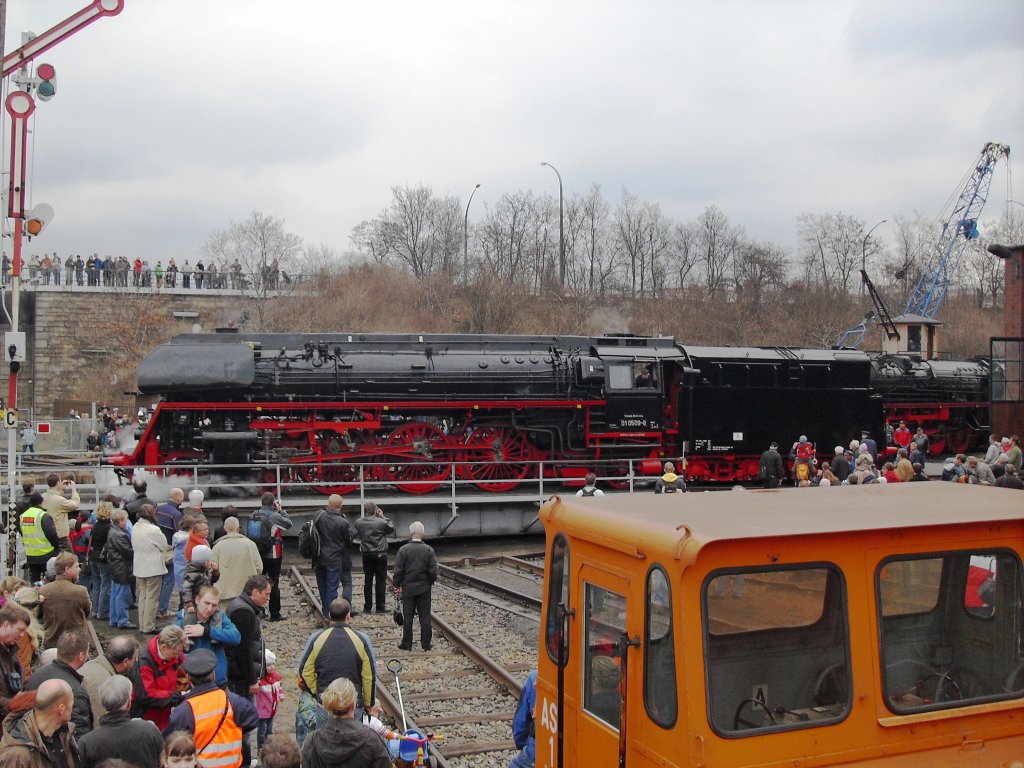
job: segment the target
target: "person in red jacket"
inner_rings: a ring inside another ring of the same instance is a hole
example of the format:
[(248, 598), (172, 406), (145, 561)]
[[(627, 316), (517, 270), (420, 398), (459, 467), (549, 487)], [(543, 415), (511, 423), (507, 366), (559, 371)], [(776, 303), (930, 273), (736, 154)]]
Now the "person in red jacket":
[(900, 421), (898, 426), (893, 433), (893, 442), (898, 447), (908, 449), (909, 453), (909, 447), (913, 436), (907, 426), (905, 421)]
[(205, 517), (201, 516), (195, 518), (185, 548), (185, 556), (186, 562), (191, 562), (193, 549), (197, 546), (210, 546), (208, 541), (209, 531), (209, 523)]
[(133, 716), (152, 721), (161, 731), (167, 726), (171, 709), (181, 703), (183, 697), (178, 682), (179, 672), (184, 660), (183, 652), (188, 642), (184, 629), (176, 625), (165, 626), (141, 651), (132, 673), (135, 690), (132, 712)]
[(798, 441), (793, 444), (790, 454), (790, 456), (794, 461), (793, 467), (794, 481), (798, 483), (805, 481), (809, 482), (814, 473), (813, 466), (816, 462), (814, 444), (808, 440), (807, 435), (801, 435)]

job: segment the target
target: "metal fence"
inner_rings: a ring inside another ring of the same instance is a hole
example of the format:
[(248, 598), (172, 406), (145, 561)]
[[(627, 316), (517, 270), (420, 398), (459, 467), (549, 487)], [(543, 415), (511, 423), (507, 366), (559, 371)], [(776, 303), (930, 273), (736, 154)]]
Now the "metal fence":
[[(428, 480), (404, 479), (399, 482), (381, 478), (385, 469), (394, 472), (397, 464), (367, 463), (357, 464), (324, 464), (323, 471), (326, 476), (338, 478), (341, 470), (344, 479), (318, 479), (307, 474), (306, 478), (295, 464), (225, 465), (173, 465), (135, 469), (136, 473), (147, 480), (150, 497), (162, 501), (171, 487), (203, 489), (211, 508), (218, 509), (229, 503), (241, 508), (258, 507), (261, 493), (268, 492), (300, 506), (323, 506), (329, 494), (340, 489), (346, 506), (384, 498), (400, 501), (404, 505), (443, 505), (455, 508), (470, 496), (475, 503), (505, 504), (510, 500), (544, 500), (553, 493), (575, 491), (583, 485), (583, 474), (577, 469), (568, 477), (565, 462), (507, 462), (499, 466), (522, 468), (524, 478), (485, 480), (466, 478), (463, 464), (452, 464), (446, 478)], [(44, 451), (32, 456), (18, 454), (17, 483), (29, 481), (43, 486), (47, 475), (54, 472), (75, 479), (84, 507), (91, 508), (109, 493), (125, 498), (131, 491), (128, 475), (118, 468), (97, 464), (69, 463), (66, 454), (50, 463)], [(650, 484), (655, 478), (639, 474), (639, 462), (620, 462), (603, 465), (598, 462), (587, 468), (596, 473), (600, 487), (632, 492), (638, 484)], [(422, 493), (402, 492), (397, 486), (430, 491)], [(482, 489), (506, 485), (510, 487), (499, 492)], [(53, 438), (58, 442), (67, 439), (65, 435)]]

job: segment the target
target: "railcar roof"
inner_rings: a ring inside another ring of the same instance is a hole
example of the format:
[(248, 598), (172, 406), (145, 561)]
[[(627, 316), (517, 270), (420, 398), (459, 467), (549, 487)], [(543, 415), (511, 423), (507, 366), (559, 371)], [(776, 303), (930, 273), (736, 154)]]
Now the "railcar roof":
[(608, 494), (602, 497), (550, 499), (541, 510), (541, 519), (594, 540), (617, 541), (650, 551), (673, 550), (686, 535), (699, 546), (719, 541), (977, 523), (1024, 522), (1024, 493), (1014, 490), (933, 481), (929, 482), (852, 487), (692, 492), (681, 494), (659, 495), (648, 492), (629, 494)]
[(698, 346), (683, 343), (683, 347), (693, 359), (769, 361), (788, 360), (803, 362), (866, 361), (870, 358), (865, 352), (858, 350), (837, 350), (806, 348), (774, 347), (730, 347)]

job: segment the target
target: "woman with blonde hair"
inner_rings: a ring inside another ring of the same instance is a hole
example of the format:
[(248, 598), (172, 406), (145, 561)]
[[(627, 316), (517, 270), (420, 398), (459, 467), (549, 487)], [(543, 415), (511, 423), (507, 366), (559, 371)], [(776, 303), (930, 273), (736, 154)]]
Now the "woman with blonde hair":
[(87, 558), (92, 575), (90, 591), (94, 617), (98, 620), (108, 620), (111, 585), (111, 579), (107, 563), (102, 554), (109, 534), (114, 506), (110, 501), (105, 500), (98, 503), (95, 512), (96, 520), (92, 530)]
[(306, 737), (301, 750), (301, 768), (390, 768), (392, 765), (387, 747), (379, 735), (363, 725), (360, 719), (355, 719), (356, 693), (353, 683), (346, 678), (338, 678), (331, 683), (321, 696), (321, 704), (330, 716), (326, 722)]
[(27, 581), (20, 577), (11, 575), (0, 580), (0, 608), (10, 600), (19, 589), (28, 585)]

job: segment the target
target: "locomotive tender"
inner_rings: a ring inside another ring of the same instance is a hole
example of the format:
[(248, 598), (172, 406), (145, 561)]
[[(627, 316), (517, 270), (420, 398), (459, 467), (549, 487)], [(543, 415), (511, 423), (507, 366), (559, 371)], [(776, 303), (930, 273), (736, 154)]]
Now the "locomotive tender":
[[(900, 377), (865, 353), (853, 350), (689, 346), (668, 337), (415, 334), (253, 334), (233, 332), (181, 335), (155, 349), (138, 367), (139, 394), (161, 397), (131, 453), (107, 457), (107, 463), (124, 466), (209, 465), (285, 465), (293, 480), (317, 484), (319, 491), (344, 493), (357, 487), (360, 477), (383, 481), (406, 493), (431, 493), (454, 474), (484, 491), (505, 492), (542, 469), (547, 477), (577, 479), (594, 467), (606, 478), (626, 477), (631, 459), (647, 474), (659, 473), (662, 459), (686, 456), (688, 477), (698, 480), (741, 481), (756, 478), (759, 454), (774, 440), (784, 447), (805, 433), (826, 453), (866, 429), (881, 436), (885, 417), (881, 379), (902, 399), (929, 408), (934, 391), (922, 401), (905, 395), (918, 378), (919, 365)], [(961, 388), (944, 394), (945, 400), (976, 403), (978, 393)], [(927, 428), (938, 438), (946, 427), (938, 423)]]

